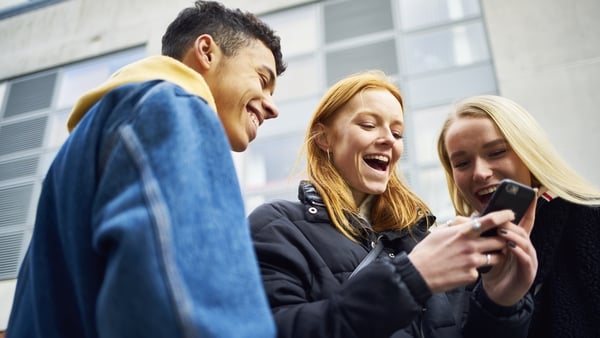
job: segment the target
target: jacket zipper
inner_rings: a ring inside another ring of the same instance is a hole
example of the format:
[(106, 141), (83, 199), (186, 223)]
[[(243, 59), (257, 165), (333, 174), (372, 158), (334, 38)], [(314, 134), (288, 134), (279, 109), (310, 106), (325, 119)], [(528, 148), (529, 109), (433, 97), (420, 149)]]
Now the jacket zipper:
[(422, 309), (422, 311), (420, 315), (419, 330), (419, 335), (421, 338), (425, 338), (423, 327), (424, 315), (424, 311), (426, 311), (426, 309)]

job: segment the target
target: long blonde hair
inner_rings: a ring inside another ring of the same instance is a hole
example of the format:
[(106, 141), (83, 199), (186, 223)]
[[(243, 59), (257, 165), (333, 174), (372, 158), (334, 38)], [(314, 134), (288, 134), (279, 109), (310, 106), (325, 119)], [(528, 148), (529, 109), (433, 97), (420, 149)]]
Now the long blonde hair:
[[(383, 72), (372, 70), (351, 75), (334, 84), (324, 95), (320, 101), (311, 119), (304, 141), (303, 149), (306, 153), (308, 177), (322, 197), (334, 226), (347, 237), (353, 240), (358, 240), (361, 232), (351, 224), (348, 217), (359, 217), (358, 208), (352, 196), (349, 186), (334, 166), (329, 158), (329, 154), (318, 146), (317, 141), (319, 134), (317, 126), (321, 124), (326, 125), (331, 124), (343, 106), (349, 102), (353, 97), (366, 89), (374, 88), (387, 90), (403, 105), (402, 95), (394, 84)], [(408, 228), (430, 211), (427, 205), (406, 186), (397, 173), (397, 162), (390, 169), (390, 178), (386, 189), (384, 193), (375, 197), (371, 206), (371, 226), (375, 231), (396, 230)]]
[(438, 139), (438, 154), (446, 175), (450, 195), (456, 211), (460, 215), (470, 215), (474, 210), (460, 193), (453, 179), (452, 169), (445, 145), (446, 132), (453, 122), (461, 118), (487, 118), (492, 120), (506, 139), (509, 145), (529, 170), (531, 175), (533, 185), (545, 187), (558, 196), (573, 203), (585, 205), (600, 205), (600, 191), (594, 188), (578, 174), (562, 159), (549, 140), (543, 130), (535, 120), (525, 109), (515, 102), (507, 98), (493, 95), (481, 95), (465, 99), (457, 104), (455, 110), (449, 114), (444, 123)]

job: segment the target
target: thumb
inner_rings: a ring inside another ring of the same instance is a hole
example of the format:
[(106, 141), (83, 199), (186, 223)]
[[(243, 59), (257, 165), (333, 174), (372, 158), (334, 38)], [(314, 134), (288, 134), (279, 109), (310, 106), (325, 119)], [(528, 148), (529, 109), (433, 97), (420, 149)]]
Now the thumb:
[(519, 221), (519, 226), (523, 228), (527, 233), (529, 235), (531, 234), (534, 224), (535, 218), (535, 214), (537, 202), (537, 193), (538, 189), (536, 188), (535, 187), (536, 194), (534, 198), (529, 207), (523, 216), (520, 222)]

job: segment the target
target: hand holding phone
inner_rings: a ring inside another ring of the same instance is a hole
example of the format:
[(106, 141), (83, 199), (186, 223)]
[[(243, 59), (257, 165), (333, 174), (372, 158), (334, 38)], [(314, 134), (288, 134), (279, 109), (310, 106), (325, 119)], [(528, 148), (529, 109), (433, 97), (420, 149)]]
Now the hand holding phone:
[[(531, 203), (535, 197), (535, 193), (534, 189), (530, 187), (509, 179), (505, 179), (501, 181), (481, 215), (482, 216), (494, 211), (509, 209), (513, 211), (515, 215), (513, 223), (518, 224)], [(495, 236), (497, 232), (496, 228), (492, 228), (482, 233), (481, 236)], [(480, 273), (488, 272), (491, 268), (489, 265), (478, 269)]]

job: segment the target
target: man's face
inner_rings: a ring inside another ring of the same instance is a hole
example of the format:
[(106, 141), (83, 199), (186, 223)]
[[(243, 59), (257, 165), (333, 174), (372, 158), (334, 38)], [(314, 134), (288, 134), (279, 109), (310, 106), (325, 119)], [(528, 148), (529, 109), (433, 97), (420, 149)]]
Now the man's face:
[(248, 145), (257, 135), (258, 127), (267, 119), (278, 117), (278, 111), (273, 101), (272, 96), (276, 82), (275, 58), (269, 48), (261, 42), (257, 41), (239, 49), (232, 57), (221, 57), (215, 65), (214, 71), (204, 75), (214, 97), (218, 113), (229, 140), (232, 150), (238, 152), (244, 151)]

